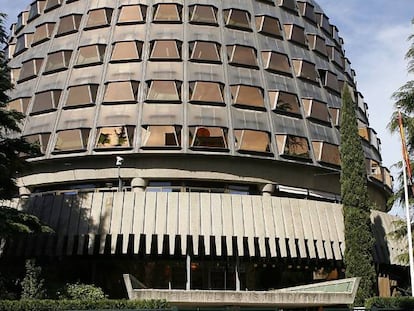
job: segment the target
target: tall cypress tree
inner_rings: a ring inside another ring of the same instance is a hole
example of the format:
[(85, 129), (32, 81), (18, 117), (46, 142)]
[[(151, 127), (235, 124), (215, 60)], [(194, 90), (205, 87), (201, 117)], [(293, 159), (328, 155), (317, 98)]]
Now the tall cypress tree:
[(364, 154), (358, 130), (356, 114), (356, 105), (353, 101), (349, 90), (346, 85), (343, 90), (340, 128), (341, 140), (340, 152), (341, 158), (341, 191), (345, 228), (345, 242), (346, 246), (344, 259), (346, 268), (346, 277), (361, 277), (361, 281), (354, 304), (358, 306), (363, 306), (365, 300), (375, 294), (376, 274), (372, 255), (374, 243), (371, 227), (370, 214), (370, 201), (368, 196), (367, 181), (367, 177)]

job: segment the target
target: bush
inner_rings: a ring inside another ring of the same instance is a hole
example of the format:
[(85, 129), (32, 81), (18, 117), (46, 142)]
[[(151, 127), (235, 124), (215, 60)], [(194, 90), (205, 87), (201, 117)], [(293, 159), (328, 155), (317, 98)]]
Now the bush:
[(414, 298), (412, 297), (391, 297), (387, 298), (381, 297), (374, 297), (367, 300), (365, 304), (365, 308), (369, 310), (374, 309), (372, 310), (379, 309), (383, 309), (388, 308), (386, 309), (414, 310)]
[(75, 310), (95, 310), (116, 309), (123, 310), (128, 309), (155, 310), (166, 309), (169, 307), (167, 302), (164, 300), (144, 300), (140, 301), (136, 300), (113, 300), (104, 299), (100, 300), (0, 300), (0, 311), (52, 311)]
[(68, 282), (62, 292), (57, 294), (59, 299), (80, 300), (101, 300), (106, 298), (105, 294), (101, 288), (94, 285), (88, 284), (79, 284), (81, 283), (69, 284)]
[(27, 260), (25, 264), (26, 273), (24, 278), (21, 282), (22, 291), (21, 298), (24, 299), (40, 299), (45, 298), (44, 281), (41, 277), (41, 268), (35, 265), (35, 260)]

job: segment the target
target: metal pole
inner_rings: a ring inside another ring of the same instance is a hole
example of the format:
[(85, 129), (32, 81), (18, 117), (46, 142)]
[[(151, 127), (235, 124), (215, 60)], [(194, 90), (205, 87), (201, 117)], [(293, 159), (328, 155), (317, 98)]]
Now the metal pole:
[[(411, 296), (414, 297), (414, 269), (413, 248), (411, 227), (411, 219), (409, 201), (408, 191), (407, 172), (407, 168), (408, 166), (411, 170), (410, 166), (408, 154), (406, 147), (405, 135), (404, 131), (400, 106), (398, 106), (398, 120), (402, 145), (403, 162), (402, 160), (404, 190), (405, 202), (406, 217), (407, 233), (408, 244), (409, 262), (410, 270), (411, 292)], [(411, 171), (408, 172), (411, 181)]]
[(410, 269), (411, 291), (411, 296), (413, 296), (414, 298), (414, 269), (413, 248), (412, 240), (411, 225), (410, 208), (409, 204), (408, 189), (406, 166), (404, 159), (403, 161), (403, 177), (404, 183), (405, 205), (406, 213), (407, 235), (408, 243), (409, 261)]
[(120, 171), (121, 167), (122, 166), (118, 165), (118, 192), (121, 192), (122, 190), (122, 182), (121, 175)]

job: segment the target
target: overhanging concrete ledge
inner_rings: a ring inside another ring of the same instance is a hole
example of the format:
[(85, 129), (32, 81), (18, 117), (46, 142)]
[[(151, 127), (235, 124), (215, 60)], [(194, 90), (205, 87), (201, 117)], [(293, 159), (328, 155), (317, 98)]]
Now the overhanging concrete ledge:
[(165, 299), (173, 306), (233, 306), (288, 307), (301, 307), (324, 306), (348, 305), (353, 303), (359, 283), (359, 278), (355, 278), (314, 284), (271, 291), (241, 291), (207, 290), (179, 290), (147, 289), (143, 288), (139, 289), (133, 287), (134, 280), (126, 273), (124, 280), (128, 293), (129, 299)]

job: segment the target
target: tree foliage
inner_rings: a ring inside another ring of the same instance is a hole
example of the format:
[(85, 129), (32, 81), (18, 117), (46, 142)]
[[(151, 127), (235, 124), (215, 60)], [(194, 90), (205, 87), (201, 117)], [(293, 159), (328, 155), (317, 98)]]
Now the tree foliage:
[(358, 130), (355, 108), (351, 95), (347, 86), (345, 85), (342, 96), (342, 106), (340, 130), (341, 134), (341, 145), (340, 149), (341, 161), (341, 192), (343, 207), (345, 230), (345, 242), (346, 246), (344, 258), (347, 277), (362, 277), (355, 301), (356, 306), (362, 306), (367, 298), (372, 297), (374, 294), (376, 275), (372, 256), (374, 241), (371, 229), (370, 212), (371, 205), (368, 197), (367, 178), (365, 159)]
[(77, 283), (73, 284), (68, 283), (65, 287), (61, 293), (58, 293), (59, 299), (83, 300), (101, 300), (106, 298), (105, 294), (101, 288), (94, 285)]
[(21, 283), (22, 289), (21, 299), (41, 299), (45, 298), (44, 280), (41, 277), (41, 268), (35, 265), (35, 260), (27, 260), (25, 265), (26, 273), (24, 278)]
[[(6, 92), (12, 88), (12, 84), (10, 80), (9, 68), (7, 66), (7, 60), (4, 51), (0, 49), (0, 199), (8, 199), (14, 196), (17, 191), (15, 177), (16, 173), (26, 167), (27, 163), (20, 155), (23, 154), (34, 154), (38, 152), (38, 147), (27, 142), (22, 138), (17, 136), (21, 131), (21, 122), (24, 117), (23, 114), (15, 110), (7, 110), (7, 103), (9, 98)], [(4, 28), (5, 14), (0, 14), (0, 46), (6, 43), (7, 39), (6, 33)]]

